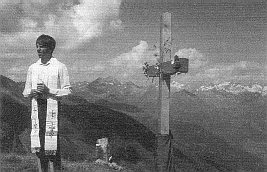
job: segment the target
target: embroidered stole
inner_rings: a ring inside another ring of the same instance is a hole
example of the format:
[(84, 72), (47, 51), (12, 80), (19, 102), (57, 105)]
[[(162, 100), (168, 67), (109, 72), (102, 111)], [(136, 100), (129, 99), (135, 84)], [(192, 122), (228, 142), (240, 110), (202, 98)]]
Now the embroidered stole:
[[(45, 138), (44, 148), (46, 156), (47, 155), (55, 155), (57, 150), (58, 120), (58, 104), (57, 100), (49, 97), (47, 99), (47, 112), (46, 117)], [(38, 111), (38, 106), (37, 101), (34, 97), (32, 100), (32, 105), (31, 118), (32, 122), (31, 141), (31, 149), (32, 153), (39, 152), (41, 147), (40, 143), (39, 130), (40, 130), (39, 126)], [(32, 88), (37, 87), (38, 77), (38, 71), (36, 71), (36, 73), (32, 75)], [(47, 84), (55, 88), (55, 84), (57, 83), (57, 80)], [(57, 69), (53, 71), (57, 72)]]
[[(58, 101), (51, 98), (47, 98), (47, 110), (46, 121), (45, 136), (45, 140), (44, 147), (46, 156), (47, 155), (55, 155), (57, 149), (57, 145), (58, 123)], [(31, 117), (32, 121), (31, 142), (31, 145), (32, 153), (39, 152), (41, 147), (40, 145), (39, 130), (38, 108), (37, 100), (36, 99), (32, 99), (32, 113)]]

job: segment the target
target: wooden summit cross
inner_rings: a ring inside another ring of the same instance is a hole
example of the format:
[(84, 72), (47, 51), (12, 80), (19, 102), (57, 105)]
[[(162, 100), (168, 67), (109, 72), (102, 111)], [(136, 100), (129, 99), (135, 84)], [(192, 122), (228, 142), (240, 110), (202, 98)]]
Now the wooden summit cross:
[(170, 87), (171, 75), (184, 73), (188, 73), (188, 64), (189, 60), (186, 58), (178, 58), (178, 56), (174, 56), (173, 62), (171, 56), (172, 46), (171, 23), (171, 13), (166, 12), (162, 14), (160, 22), (160, 53), (159, 64), (153, 65), (148, 65), (146, 62), (144, 69), (143, 67), (144, 73), (147, 77), (159, 77), (159, 82), (158, 105), (158, 119), (157, 136), (156, 140), (157, 144), (156, 157), (156, 171), (163, 172), (170, 170), (170, 156), (169, 151), (171, 148), (171, 143), (170, 145), (171, 137), (169, 124), (170, 104)]

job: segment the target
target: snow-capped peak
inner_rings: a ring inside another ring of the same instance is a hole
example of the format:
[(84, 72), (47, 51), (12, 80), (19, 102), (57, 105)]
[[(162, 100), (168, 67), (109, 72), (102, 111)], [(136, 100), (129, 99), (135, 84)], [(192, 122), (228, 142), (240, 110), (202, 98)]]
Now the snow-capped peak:
[(224, 83), (217, 84), (213, 84), (205, 86), (202, 86), (196, 90), (199, 91), (206, 91), (214, 89), (216, 90), (220, 90), (228, 92), (235, 94), (238, 94), (242, 92), (255, 92), (263, 94), (261, 95), (266, 95), (267, 93), (267, 86), (263, 87), (263, 86), (257, 84), (247, 85), (243, 85), (235, 83), (227, 82), (222, 82)]
[(185, 85), (186, 84), (181, 84), (175, 81), (172, 81), (170, 85), (171, 87), (178, 90), (183, 89), (184, 89)]
[(263, 89), (263, 87), (259, 85), (255, 84), (253, 84), (252, 87), (246, 86), (245, 87), (246, 90), (250, 92), (260, 92), (261, 93)]
[(216, 88), (213, 86), (201, 86), (201, 87), (196, 90), (199, 91), (205, 91), (210, 90)]
[(262, 90), (262, 95), (266, 95), (267, 93), (267, 86), (264, 86)]

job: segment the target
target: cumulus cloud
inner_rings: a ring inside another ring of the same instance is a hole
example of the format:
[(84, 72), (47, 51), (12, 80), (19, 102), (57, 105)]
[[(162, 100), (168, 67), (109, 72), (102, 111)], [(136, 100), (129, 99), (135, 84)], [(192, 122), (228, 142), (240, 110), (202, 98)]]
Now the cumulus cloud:
[(262, 67), (259, 63), (251, 61), (242, 61), (235, 63), (231, 65), (233, 68), (244, 70), (257, 70), (262, 69)]
[[(207, 83), (206, 84), (212, 83), (216, 84), (224, 82), (231, 82), (250, 83), (257, 82), (262, 83), (266, 83), (265, 79), (266, 81), (267, 72), (265, 64), (257, 63), (259, 62), (247, 61), (238, 61), (240, 62), (230, 63), (219, 63), (215, 64), (209, 63), (205, 65), (202, 69), (194, 73), (188, 73), (184, 75), (178, 75), (177, 77), (173, 77), (172, 80), (175, 81), (179, 82), (180, 84), (191, 85), (193, 85), (191, 86)], [(189, 72), (191, 70), (190, 66), (189, 68)]]
[(196, 75), (197, 78), (201, 78), (201, 80), (208, 81), (215, 83), (219, 83), (224, 81), (228, 81), (247, 80), (245, 81), (259, 79), (264, 76), (264, 69), (262, 65), (256, 62), (244, 61), (238, 61), (240, 62), (232, 63), (223, 63), (210, 66), (210, 67), (203, 71), (197, 74)]
[(141, 40), (137, 45), (127, 52), (121, 54), (107, 61), (100, 61), (94, 62), (86, 60), (82, 60), (82, 59), (74, 62), (69, 68), (70, 72), (77, 74), (82, 75), (82, 73), (86, 73), (95, 77), (108, 76), (113, 76), (121, 80), (121, 81), (138, 80), (145, 80), (146, 77), (143, 73), (142, 67), (143, 67), (145, 62), (149, 62), (149, 64), (154, 64), (157, 62), (154, 56), (153, 55), (153, 50), (150, 49), (148, 43), (145, 41)]
[(25, 71), (27, 71), (29, 66), (24, 66), (26, 65), (21, 66), (17, 65), (18, 66), (14, 66), (8, 69), (8, 73), (10, 74), (14, 74), (25, 73)]
[[(155, 54), (158, 54), (159, 49), (155, 45), (154, 49), (151, 49), (146, 41), (140, 41), (138, 45), (132, 48), (132, 50), (126, 53), (124, 53), (111, 60), (108, 67), (108, 71), (112, 71), (110, 73), (115, 74), (113, 75), (122, 78), (120, 79), (134, 78), (137, 80), (143, 77), (144, 77), (142, 69), (144, 62), (148, 62), (149, 66), (150, 65), (158, 63), (157, 57), (155, 57)], [(189, 58), (190, 64), (190, 70), (192, 70), (196, 72), (192, 72), (191, 76), (187, 74), (185, 77), (183, 75), (184, 80), (189, 77), (193, 79), (196, 76), (192, 76), (198, 71), (196, 70), (200, 68), (208, 63), (208, 59), (207, 61), (200, 52), (195, 49), (189, 48), (191, 49), (182, 49), (175, 53), (176, 54), (181, 58)]]
[(18, 65), (18, 64), (11, 67), (7, 68), (4, 67), (6, 66), (1, 66), (4, 71), (2, 71), (6, 73), (6, 74), (10, 79), (18, 81), (21, 80), (21, 76), (24, 76), (27, 72), (29, 66), (22, 65)]
[(122, 21), (118, 19), (119, 20), (114, 20), (110, 21), (110, 26), (112, 30), (122, 30), (124, 27)]
[(216, 65), (216, 66), (209, 68), (202, 72), (197, 74), (197, 75), (195, 76), (200, 77), (203, 79), (214, 79), (223, 78), (221, 77), (226, 78), (232, 75), (233, 71), (234, 68), (232, 66), (224, 65)]
[(182, 49), (175, 53), (177, 55), (181, 58), (189, 58), (189, 73), (185, 75), (176, 78), (182, 83), (196, 83), (201, 82), (201, 83), (205, 82), (210, 83), (210, 82), (217, 83), (228, 81), (263, 81), (266, 74), (266, 66), (265, 69), (263, 65), (257, 62), (251, 61), (241, 61), (233, 63), (218, 63), (216, 64), (209, 62), (209, 60), (204, 57), (204, 55), (194, 48), (187, 49)]
[(208, 60), (204, 58), (203, 54), (198, 51), (194, 48), (190, 48), (188, 49), (182, 49), (175, 53), (175, 55), (178, 55), (180, 59), (181, 58), (188, 58), (189, 60), (189, 68), (192, 69), (197, 69), (207, 64), (208, 62)]
[(150, 64), (154, 64), (156, 63), (156, 59), (154, 58), (153, 53), (149, 48), (149, 46), (147, 42), (141, 40), (137, 46), (133, 47), (131, 51), (122, 54), (111, 60), (108, 67), (108, 71), (111, 71), (114, 75), (119, 76), (123, 79), (130, 77), (136, 76), (140, 77), (144, 76), (142, 71), (142, 67), (144, 64), (144, 62), (149, 62)]
[(99, 64), (101, 63), (94, 64), (90, 62), (88, 64), (88, 60), (80, 60), (75, 62), (74, 62), (69, 69), (71, 71), (69, 72), (76, 73), (85, 73), (92, 74), (101, 73), (105, 68), (104, 64)]
[(133, 72), (136, 68), (141, 66), (143, 62), (142, 60), (143, 60), (145, 53), (148, 47), (148, 46), (147, 42), (143, 41), (140, 41), (139, 46), (138, 44), (135, 48), (134, 46), (131, 51), (126, 53), (124, 53), (113, 59), (111, 61), (110, 65), (120, 71), (124, 74), (127, 75)]
[(33, 42), (32, 46), (39, 35), (44, 33), (53, 36), (62, 47), (68, 49), (75, 48), (83, 43), (91, 40), (91, 39), (102, 35), (104, 31), (103, 26), (112, 24), (114, 27), (118, 27), (122, 26), (122, 22), (118, 18), (120, 4), (122, 0), (66, 0), (29, 0), (9, 1), (1, 0), (0, 13), (0, 20), (1, 24), (0, 29), (0, 36), (11, 45), (18, 46), (24, 46), (30, 42)]

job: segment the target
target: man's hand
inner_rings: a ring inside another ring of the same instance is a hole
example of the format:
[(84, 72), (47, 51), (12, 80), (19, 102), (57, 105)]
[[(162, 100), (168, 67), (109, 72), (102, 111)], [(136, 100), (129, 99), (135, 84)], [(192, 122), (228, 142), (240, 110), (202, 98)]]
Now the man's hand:
[(41, 93), (42, 94), (48, 94), (49, 92), (49, 88), (43, 83), (38, 83), (37, 86), (37, 91)]
[(41, 94), (41, 92), (40, 92), (36, 89), (32, 89), (30, 95), (30, 97), (39, 98)]

